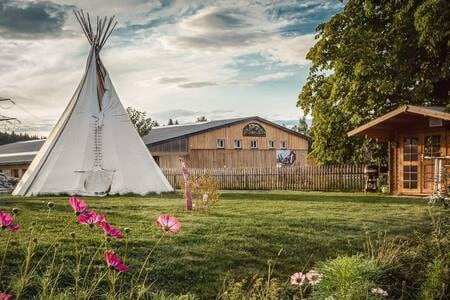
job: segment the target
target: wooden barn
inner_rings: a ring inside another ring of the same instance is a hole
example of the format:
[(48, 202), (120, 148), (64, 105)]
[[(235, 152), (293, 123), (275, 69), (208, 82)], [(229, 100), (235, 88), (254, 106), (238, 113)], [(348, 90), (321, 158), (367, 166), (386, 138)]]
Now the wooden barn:
[(163, 168), (179, 168), (179, 157), (188, 161), (192, 168), (221, 168), (228, 167), (232, 168), (247, 167), (274, 167), (278, 165), (305, 165), (310, 137), (259, 117), (248, 117), (180, 125), (157, 127), (152, 129), (149, 135), (142, 138), (158, 164)]
[[(278, 165), (305, 165), (310, 138), (309, 136), (296, 132), (259, 117), (248, 117), (180, 125), (156, 127), (143, 139), (157, 163), (163, 168), (180, 168), (180, 156), (190, 162), (191, 167), (200, 168), (247, 167), (274, 167)], [(0, 146), (0, 171), (9, 176), (20, 177), (24, 174), (29, 165), (43, 144), (46, 140), (23, 141)]]
[[(435, 164), (440, 160), (442, 164), (442, 169), (449, 175), (450, 153), (450, 114), (445, 111), (444, 107), (423, 107), (407, 105), (394, 110), (359, 127), (349, 132), (347, 136), (366, 136), (389, 144), (389, 188), (392, 194), (409, 195), (430, 195), (433, 191), (436, 172)], [(450, 185), (450, 177), (446, 175), (445, 189)]]

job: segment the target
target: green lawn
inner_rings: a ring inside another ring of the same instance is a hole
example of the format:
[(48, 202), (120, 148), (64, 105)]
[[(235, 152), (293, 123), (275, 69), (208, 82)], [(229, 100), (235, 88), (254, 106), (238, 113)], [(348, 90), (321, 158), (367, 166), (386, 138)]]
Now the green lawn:
[[(129, 227), (131, 231), (129, 236), (130, 270), (127, 276), (140, 267), (143, 259), (160, 235), (153, 223), (161, 213), (174, 214), (182, 223), (182, 230), (177, 234), (163, 239), (151, 258), (151, 278), (154, 282), (154, 288), (178, 294), (190, 292), (207, 299), (216, 294), (227, 271), (234, 277), (245, 277), (255, 273), (263, 274), (267, 268), (267, 260), (276, 257), (280, 249), (284, 250), (278, 259), (275, 275), (285, 280), (293, 272), (309, 267), (321, 260), (341, 254), (354, 254), (361, 251), (366, 234), (388, 233), (387, 235), (408, 237), (415, 231), (430, 231), (430, 224), (426, 201), (422, 199), (397, 198), (371, 195), (332, 193), (257, 192), (247, 193), (231, 192), (223, 194), (220, 202), (209, 214), (185, 213), (181, 194), (145, 197), (123, 197), (87, 198), (90, 208), (107, 215), (110, 223), (121, 228)], [(61, 242), (61, 250), (56, 261), (69, 265), (74, 261), (74, 243), (68, 232), (75, 232), (79, 244), (89, 259), (102, 239), (102, 231), (71, 223), (67, 229), (68, 220), (74, 219), (66, 197), (21, 198), (4, 195), (0, 197), (0, 209), (9, 213), (14, 206), (21, 210), (16, 220), (23, 225), (15, 239), (27, 239), (32, 222), (36, 222), (35, 233), (41, 254), (56, 238)], [(23, 247), (14, 242), (7, 256), (6, 275), (2, 275), (4, 283), (19, 271), (18, 263), (24, 255)], [(125, 251), (125, 240), (113, 242), (108, 246), (123, 255)], [(60, 284), (69, 284), (72, 280), (70, 274), (64, 274)], [(55, 202), (54, 210), (47, 216), (47, 201)], [(7, 232), (0, 232), (0, 245), (5, 245)], [(103, 265), (99, 257), (98, 265)], [(0, 254), (5, 252), (2, 246)]]

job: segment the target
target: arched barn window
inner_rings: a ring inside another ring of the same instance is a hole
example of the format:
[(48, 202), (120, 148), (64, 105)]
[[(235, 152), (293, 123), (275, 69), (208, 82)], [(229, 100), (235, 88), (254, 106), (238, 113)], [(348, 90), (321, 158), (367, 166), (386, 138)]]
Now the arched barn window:
[(243, 130), (243, 136), (247, 136), (264, 137), (266, 136), (266, 132), (265, 130), (260, 124), (256, 123), (250, 123), (246, 125)]

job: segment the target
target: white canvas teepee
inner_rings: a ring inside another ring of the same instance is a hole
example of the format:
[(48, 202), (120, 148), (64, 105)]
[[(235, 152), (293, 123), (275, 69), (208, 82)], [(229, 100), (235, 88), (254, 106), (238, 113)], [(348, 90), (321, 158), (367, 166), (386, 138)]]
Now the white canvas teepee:
[(115, 26), (110, 27), (114, 18), (97, 20), (97, 31), (93, 33), (89, 18), (82, 11), (75, 13), (91, 46), (85, 73), (74, 95), (44, 144), (13, 192), (14, 195), (72, 194), (83, 195), (105, 195), (134, 193), (142, 195), (153, 192), (159, 193), (174, 190), (171, 186), (156, 163), (132, 124), (99, 57), (99, 53)]

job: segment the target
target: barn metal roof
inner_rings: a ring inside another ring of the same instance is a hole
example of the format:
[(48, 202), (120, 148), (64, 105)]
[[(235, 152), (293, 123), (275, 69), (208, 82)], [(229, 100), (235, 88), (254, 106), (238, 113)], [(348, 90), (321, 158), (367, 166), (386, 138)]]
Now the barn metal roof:
[(250, 118), (235, 118), (233, 119), (219, 120), (203, 122), (187, 124), (166, 126), (154, 127), (147, 136), (144, 136), (143, 139), (145, 144), (152, 144), (183, 136), (187, 136), (204, 131), (218, 128), (231, 125)]
[(0, 147), (0, 165), (7, 165), (23, 163), (30, 163), (33, 159), (45, 141), (46, 140), (33, 140), (27, 141), (18, 142), (2, 145)]
[(312, 140), (310, 136), (292, 130), (267, 120), (260, 117), (255, 116), (253, 117), (246, 117), (212, 121), (178, 125), (164, 126), (152, 128), (149, 134), (143, 138), (145, 144), (148, 145), (155, 144), (173, 139), (192, 135), (207, 131), (229, 126), (246, 121), (251, 121), (253, 120), (262, 122), (273, 126), (290, 133), (301, 137), (309, 141)]

